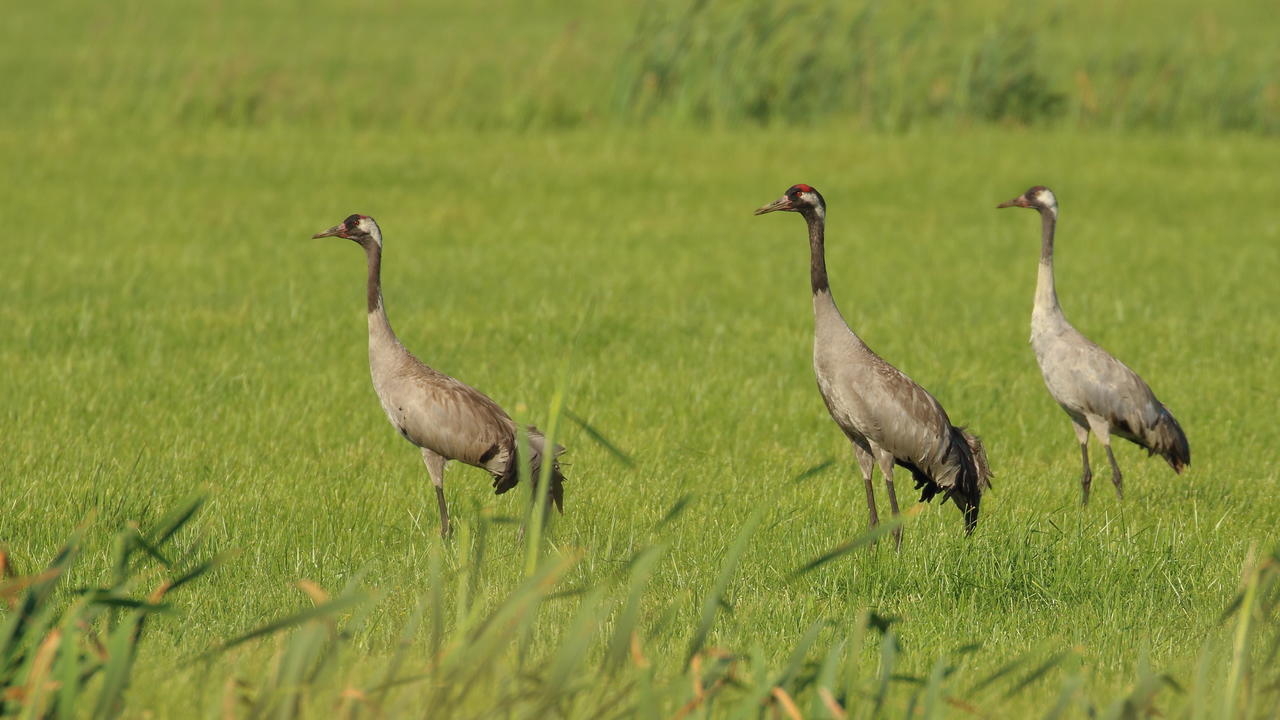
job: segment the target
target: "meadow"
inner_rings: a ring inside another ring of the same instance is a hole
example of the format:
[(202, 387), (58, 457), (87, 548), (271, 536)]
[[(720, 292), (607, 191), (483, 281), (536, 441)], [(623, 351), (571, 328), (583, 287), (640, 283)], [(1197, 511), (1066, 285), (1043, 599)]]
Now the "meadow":
[[(6, 282), (0, 285), (0, 541), (16, 576), (37, 574), (80, 525), (84, 553), (53, 602), (110, 577), (122, 527), (150, 528), (193, 495), (206, 503), (172, 542), (189, 564), (226, 554), (149, 621), (119, 713), (151, 717), (289, 715), (572, 716), (789, 716), (788, 697), (806, 718), (837, 715), (818, 690), (838, 674), (849, 716), (1128, 716), (1231, 717), (1276, 708), (1266, 651), (1278, 625), (1262, 559), (1280, 544), (1276, 459), (1280, 328), (1272, 279), (1280, 270), (1276, 52), (1264, 48), (1276, 21), (1261, 2), (1147, 13), (1086, 3), (1060, 15), (1026, 66), (1063, 96), (1047, 114), (982, 116), (991, 103), (950, 100), (916, 114), (914, 75), (866, 83), (887, 114), (840, 108), (793, 118), (732, 96), (705, 103), (695, 82), (630, 100), (637, 40), (655, 6), (533, 3), (411, 8), (379, 4), (180, 7), (140, 0), (115, 9), (57, 2), (15, 9), (1, 30)], [(814, 388), (804, 227), (798, 218), (750, 215), (796, 181), (816, 185), (828, 201), (828, 260), (835, 297), (853, 328), (985, 440), (996, 477), (978, 531), (967, 540), (952, 506), (913, 509), (900, 554), (887, 543), (856, 548), (802, 574), (795, 571), (867, 531), (854, 460)], [(568, 451), (566, 511), (538, 538), (516, 540), (526, 492), (494, 497), (482, 471), (451, 465), (446, 484), (460, 533), (441, 544), (430, 484), (416, 453), (384, 420), (368, 381), (361, 253), (344, 240), (309, 238), (355, 211), (375, 216), (384, 232), (387, 311), (403, 342), (427, 363), (484, 390), (520, 420), (554, 426)], [(1194, 462), (1185, 476), (1119, 442), (1127, 499), (1116, 501), (1096, 448), (1093, 503), (1079, 507), (1078, 456), (1067, 419), (1045, 392), (1027, 342), (1039, 225), (1030, 213), (993, 207), (1039, 182), (1053, 187), (1062, 205), (1057, 254), (1059, 292), (1069, 319), (1145, 377), (1187, 430)], [(1235, 116), (1189, 90), (1158, 113), (1100, 89), (1088, 114), (1076, 69), (1124, 65), (1106, 52), (1133, 34), (1125, 53), (1187, 69), (1190, 89), (1258, 90)], [(961, 37), (998, 38), (1004, 5), (947, 20)], [(212, 656), (201, 653), (316, 603), (326, 610)], [(1260, 590), (1257, 629), (1225, 616), (1250, 576)], [(170, 572), (153, 556), (120, 591), (144, 595)], [(1214, 85), (1197, 56), (1234, 82)]]

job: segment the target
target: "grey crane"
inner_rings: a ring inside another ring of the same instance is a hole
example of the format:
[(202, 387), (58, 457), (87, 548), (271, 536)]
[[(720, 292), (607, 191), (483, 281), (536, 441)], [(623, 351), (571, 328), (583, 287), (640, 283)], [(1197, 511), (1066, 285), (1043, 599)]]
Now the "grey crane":
[(1080, 449), (1083, 466), (1082, 483), (1082, 504), (1088, 504), (1092, 474), (1088, 454), (1088, 438), (1091, 430), (1105, 448), (1118, 498), (1123, 498), (1122, 475), (1113, 453), (1109, 437), (1114, 434), (1164, 458), (1177, 474), (1190, 464), (1190, 450), (1186, 436), (1174, 416), (1135, 372), (1087, 338), (1066, 320), (1056, 294), (1053, 258), (1055, 228), (1059, 210), (1054, 193), (1046, 186), (1034, 186), (1016, 198), (1000, 204), (997, 208), (1016, 207), (1035, 209), (1042, 218), (1042, 244), (1031, 324), (1030, 340), (1049, 393), (1070, 417)]
[[(401, 344), (388, 321), (381, 290), (382, 232), (373, 218), (355, 213), (328, 230), (315, 234), (313, 238), (340, 237), (354, 241), (365, 250), (367, 261), (367, 301), (370, 368), (374, 389), (390, 422), (404, 438), (421, 449), (422, 458), (434, 486), (439, 507), (442, 537), (449, 534), (450, 522), (444, 491), (444, 469), (450, 459), (483, 469), (492, 475), (495, 494), (503, 494), (518, 483), (517, 425), (501, 407), (483, 393), (422, 363)], [(527, 429), (530, 475), (536, 482), (548, 450), (542, 433), (530, 425)], [(549, 498), (563, 512), (563, 476), (556, 458), (565, 450), (558, 445), (552, 449)]]
[[(877, 355), (849, 327), (835, 304), (828, 284), (824, 242), (826, 204), (821, 194), (809, 185), (797, 184), (788, 189), (782, 198), (755, 211), (756, 215), (779, 211), (798, 212), (807, 221), (811, 256), (811, 287), (815, 323), (814, 368), (820, 393), (834, 421), (850, 440), (863, 477), (871, 526), (879, 524), (872, 480), (876, 462), (882, 470), (893, 515), (899, 512), (892, 476), (895, 464), (911, 471), (924, 502), (941, 493), (944, 501), (951, 498), (963, 514), (966, 533), (971, 533), (978, 522), (981, 494), (990, 487), (990, 474), (982, 441), (962, 428), (953, 426), (941, 404), (918, 384)], [(895, 545), (901, 546), (901, 528), (895, 529)]]

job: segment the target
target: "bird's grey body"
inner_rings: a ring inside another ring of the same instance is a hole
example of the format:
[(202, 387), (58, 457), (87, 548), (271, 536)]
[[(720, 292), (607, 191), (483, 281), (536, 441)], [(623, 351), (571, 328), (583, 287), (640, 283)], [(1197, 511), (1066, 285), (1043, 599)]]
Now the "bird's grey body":
[(943, 408), (930, 394), (904, 374), (877, 355), (848, 327), (829, 293), (824, 291), (814, 295), (815, 340), (814, 345), (814, 369), (821, 394), (834, 420), (853, 442), (871, 451), (886, 451), (896, 457), (909, 458), (918, 463), (932, 465), (937, 461), (938, 440), (945, 436), (950, 423)]
[[(353, 215), (340, 225), (316, 236), (330, 235), (351, 238), (365, 249), (368, 267), (367, 299), (369, 364), (373, 386), (388, 420), (404, 438), (419, 447), (436, 491), (441, 517), (441, 533), (448, 535), (449, 521), (443, 486), (445, 464), (451, 459), (486, 470), (493, 476), (495, 493), (502, 494), (518, 483), (517, 442), (518, 425), (487, 395), (419, 361), (398, 339), (389, 322), (382, 297), (380, 278), (382, 243), (380, 229), (371, 218)], [(535, 427), (526, 428), (532, 478), (538, 478), (545, 453), (545, 438)], [(557, 507), (562, 509), (564, 478), (554, 457), (548, 494)], [(564, 450), (556, 446), (555, 456)]]
[(1082, 487), (1083, 503), (1088, 502), (1092, 473), (1087, 454), (1088, 435), (1091, 431), (1103, 445), (1107, 453), (1117, 494), (1123, 496), (1122, 476), (1110, 445), (1110, 436), (1114, 434), (1147, 449), (1150, 454), (1160, 454), (1177, 473), (1190, 463), (1190, 450), (1184, 433), (1173, 415), (1157, 398), (1140, 376), (1081, 333), (1065, 318), (1056, 293), (1053, 262), (1054, 236), (1058, 211), (1056, 199), (1049, 189), (1037, 186), (1018, 198), (1000, 205), (1036, 208), (1042, 216), (1042, 245), (1032, 317), (1030, 341), (1048, 391), (1072, 420), (1083, 461)]
[(825, 205), (819, 194), (807, 185), (793, 186), (782, 199), (757, 211), (792, 210), (804, 215), (809, 226), (811, 257), (811, 278), (814, 321), (814, 369), (820, 393), (832, 417), (850, 441), (863, 476), (872, 526), (879, 522), (871, 479), (877, 463), (884, 476), (892, 513), (899, 514), (892, 476), (895, 464), (910, 469), (925, 502), (940, 492), (963, 511), (968, 532), (976, 526), (981, 493), (989, 487), (990, 474), (981, 442), (976, 437), (952, 425), (946, 412), (932, 395), (870, 349), (845, 321), (834, 301), (827, 280), (824, 243)]
[[(500, 492), (509, 488), (499, 486), (511, 465), (510, 460), (515, 448), (516, 423), (494, 401), (479, 391), (418, 361), (396, 338), (378, 316), (371, 313), (369, 356), (373, 385), (383, 409), (392, 425), (408, 440), (429, 453), (484, 469), (491, 473)], [(544, 440), (537, 428), (527, 428), (531, 450), (536, 462), (540, 461)]]

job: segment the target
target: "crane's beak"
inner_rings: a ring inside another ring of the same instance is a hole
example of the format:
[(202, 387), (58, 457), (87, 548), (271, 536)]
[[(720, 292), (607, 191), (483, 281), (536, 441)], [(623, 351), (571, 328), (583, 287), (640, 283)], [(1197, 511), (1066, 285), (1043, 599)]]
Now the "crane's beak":
[(999, 209), (1011, 207), (1021, 207), (1025, 208), (1030, 206), (1024, 195), (1002, 203), (996, 206)]
[(343, 234), (345, 230), (345, 225), (341, 224), (332, 227), (325, 231), (312, 235), (313, 239), (335, 236), (340, 237), (345, 237)]
[(784, 196), (778, 200), (761, 207), (754, 212), (755, 216), (777, 211), (786, 211), (795, 210), (789, 197)]

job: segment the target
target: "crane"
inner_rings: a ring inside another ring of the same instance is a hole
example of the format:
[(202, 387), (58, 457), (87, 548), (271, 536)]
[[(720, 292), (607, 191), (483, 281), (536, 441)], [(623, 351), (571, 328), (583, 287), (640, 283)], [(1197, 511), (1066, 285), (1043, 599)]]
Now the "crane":
[(1114, 434), (1164, 458), (1177, 474), (1190, 464), (1190, 450), (1187, 439), (1179, 423), (1138, 374), (1082, 334), (1066, 320), (1056, 293), (1054, 274), (1054, 238), (1059, 209), (1055, 194), (1045, 186), (1034, 186), (1018, 197), (1000, 204), (996, 208), (1019, 207), (1037, 210), (1042, 219), (1042, 244), (1031, 324), (1030, 340), (1049, 393), (1070, 417), (1080, 449), (1083, 466), (1082, 484), (1082, 504), (1088, 504), (1092, 474), (1088, 454), (1088, 438), (1091, 431), (1103, 446), (1109, 461), (1118, 498), (1123, 499), (1122, 474), (1112, 451), (1110, 436)]
[[(483, 393), (422, 363), (399, 341), (388, 320), (381, 289), (382, 232), (370, 216), (353, 214), (337, 225), (317, 234), (312, 238), (339, 237), (354, 241), (365, 250), (367, 262), (367, 296), (369, 361), (373, 385), (386, 416), (404, 438), (421, 449), (422, 458), (435, 489), (439, 509), (442, 538), (450, 534), (450, 520), (444, 492), (445, 463), (454, 460), (486, 470), (492, 476), (495, 494), (503, 494), (518, 483), (517, 425), (499, 405)], [(557, 458), (565, 449), (561, 447), (547, 448), (544, 435), (533, 426), (526, 428), (530, 475), (537, 483), (542, 465), (551, 454), (549, 498), (563, 513), (563, 478)]]
[[(834, 421), (849, 439), (863, 477), (871, 527), (879, 523), (871, 475), (877, 462), (883, 475), (892, 513), (897, 517), (899, 510), (892, 478), (895, 464), (910, 471), (925, 503), (938, 494), (953, 501), (962, 512), (967, 535), (977, 526), (982, 492), (990, 487), (991, 474), (980, 438), (952, 424), (940, 403), (922, 387), (873, 352), (847, 324), (831, 296), (825, 260), (825, 201), (818, 191), (805, 183), (791, 186), (780, 199), (755, 211), (756, 216), (777, 211), (798, 212), (807, 222), (811, 257), (811, 288), (815, 324), (814, 347), (814, 368), (820, 393)], [(901, 527), (895, 530), (895, 545), (901, 547)]]

